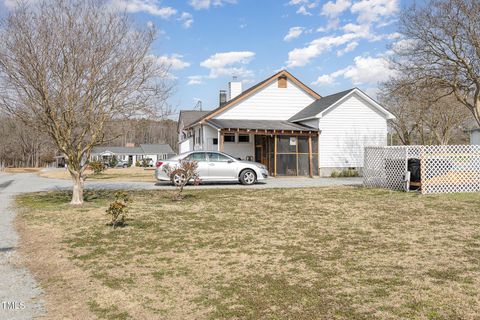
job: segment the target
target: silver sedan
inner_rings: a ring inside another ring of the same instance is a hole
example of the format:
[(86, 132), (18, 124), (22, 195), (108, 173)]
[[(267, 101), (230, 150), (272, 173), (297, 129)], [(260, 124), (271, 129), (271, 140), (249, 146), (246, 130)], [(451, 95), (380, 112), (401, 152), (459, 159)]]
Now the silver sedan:
[(196, 161), (198, 164), (198, 174), (201, 181), (219, 181), (217, 182), (229, 181), (233, 182), (238, 181), (245, 185), (251, 185), (260, 180), (265, 180), (268, 176), (268, 171), (265, 165), (255, 162), (239, 160), (225, 153), (214, 151), (192, 151), (164, 160), (157, 162), (157, 167), (155, 175), (158, 181), (171, 181), (174, 183), (183, 177), (169, 176), (165, 168), (167, 166), (177, 167), (182, 159)]

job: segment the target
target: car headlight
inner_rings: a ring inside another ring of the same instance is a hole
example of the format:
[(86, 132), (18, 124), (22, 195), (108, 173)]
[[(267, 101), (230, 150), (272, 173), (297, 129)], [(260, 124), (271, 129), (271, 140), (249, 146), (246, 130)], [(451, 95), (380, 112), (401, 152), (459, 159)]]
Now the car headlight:
[(267, 170), (267, 167), (265, 165), (261, 164), (257, 164), (256, 166), (261, 169), (266, 170)]

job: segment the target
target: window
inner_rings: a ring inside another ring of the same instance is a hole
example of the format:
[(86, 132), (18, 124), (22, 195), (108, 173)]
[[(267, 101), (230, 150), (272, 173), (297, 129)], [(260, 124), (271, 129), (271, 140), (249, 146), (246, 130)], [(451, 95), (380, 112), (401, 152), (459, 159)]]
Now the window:
[(249, 143), (250, 137), (250, 135), (246, 134), (240, 134), (239, 136), (239, 140), (237, 141), (244, 143)]
[(218, 145), (218, 138), (213, 138), (213, 145)]
[(206, 161), (206, 153), (204, 152), (196, 152), (191, 154), (185, 158), (186, 160), (201, 161)]
[(231, 161), (231, 159), (221, 154), (217, 153), (208, 153), (209, 161), (212, 162), (226, 162)]
[(224, 137), (224, 142), (235, 142), (235, 134), (225, 134)]

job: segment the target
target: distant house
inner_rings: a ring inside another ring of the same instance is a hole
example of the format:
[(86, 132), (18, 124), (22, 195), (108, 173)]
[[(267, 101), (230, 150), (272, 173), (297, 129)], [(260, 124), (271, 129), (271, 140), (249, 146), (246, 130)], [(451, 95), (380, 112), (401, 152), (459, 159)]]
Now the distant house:
[(176, 154), (168, 144), (140, 144), (139, 147), (130, 146), (124, 147), (104, 146), (94, 147), (91, 154), (91, 160), (109, 161), (111, 158), (115, 157), (119, 161), (130, 163), (135, 166), (137, 162), (141, 162), (146, 158), (148, 165), (153, 165), (158, 161), (168, 159)]
[(470, 129), (470, 144), (473, 145), (480, 145), (480, 128)]
[(369, 96), (357, 88), (322, 97), (287, 71), (283, 70), (244, 91), (240, 81), (230, 81), (228, 92), (221, 90), (218, 108), (208, 111), (187, 110), (180, 112), (178, 126), (179, 140), (179, 149), (181, 153), (194, 150), (213, 150), (222, 151), (242, 159), (257, 161), (267, 166), (272, 176), (329, 176), (333, 170), (340, 170), (348, 168), (362, 169), (364, 146), (387, 146), (387, 121), (395, 117)]

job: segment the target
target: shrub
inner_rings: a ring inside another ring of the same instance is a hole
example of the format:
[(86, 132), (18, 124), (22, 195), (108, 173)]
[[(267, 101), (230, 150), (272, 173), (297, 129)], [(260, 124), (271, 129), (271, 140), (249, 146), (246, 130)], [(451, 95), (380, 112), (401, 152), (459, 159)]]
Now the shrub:
[(137, 160), (135, 163), (136, 168), (137, 167), (140, 167), (141, 165), (140, 161)]
[(93, 171), (94, 175), (95, 175), (99, 174), (105, 170), (105, 168), (104, 164), (100, 161), (94, 160), (96, 161), (91, 161), (89, 164), (90, 167)]
[(334, 171), (331, 173), (331, 177), (333, 178), (344, 177), (357, 177), (359, 176), (359, 172), (355, 169), (344, 169), (341, 171)]
[(142, 163), (141, 163), (144, 168), (148, 167), (150, 162), (150, 159), (142, 159)]
[(115, 195), (115, 200), (111, 203), (105, 213), (110, 217), (110, 222), (106, 224), (112, 226), (115, 228), (118, 226), (124, 226), (128, 211), (128, 205), (131, 201), (130, 198), (126, 192), (116, 192)]
[[(184, 199), (183, 190), (184, 186), (191, 181), (196, 185), (197, 185), (201, 182), (199, 177), (198, 170), (198, 164), (196, 161), (192, 161), (183, 159), (179, 161), (179, 164), (175, 166), (168, 165), (168, 164), (163, 167), (163, 169), (172, 180), (176, 187), (176, 191), (172, 197), (174, 201), (178, 201)], [(174, 180), (174, 177), (178, 177), (181, 179)]]
[(116, 156), (115, 156), (111, 158), (108, 165), (109, 165), (110, 168), (115, 168), (117, 166), (118, 162), (118, 160)]

